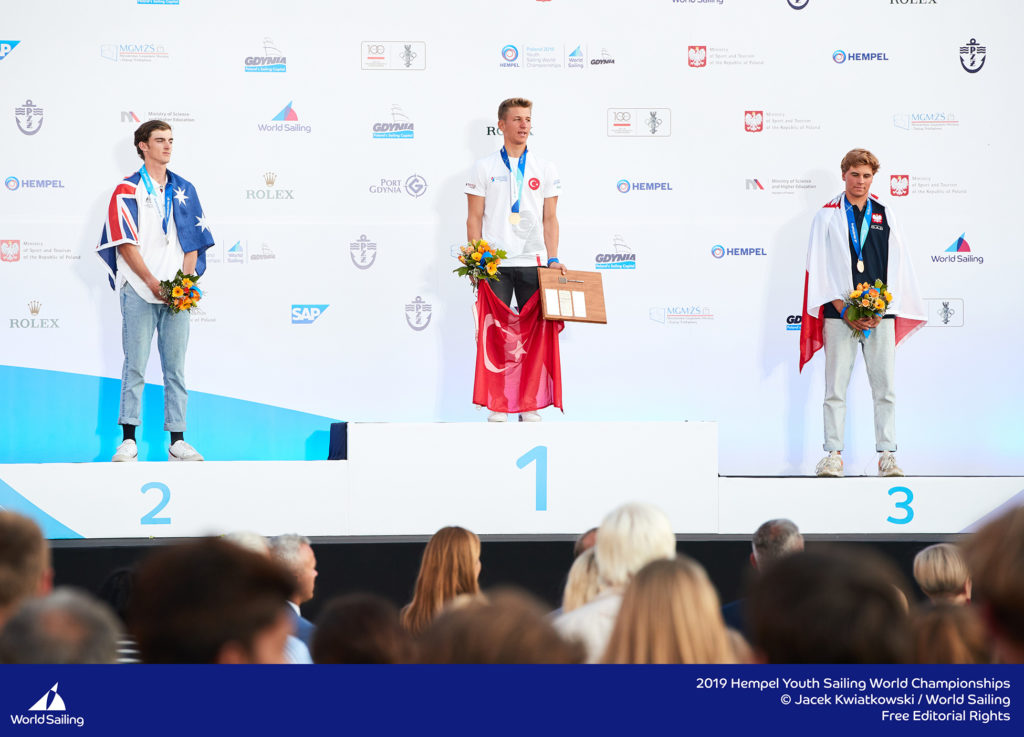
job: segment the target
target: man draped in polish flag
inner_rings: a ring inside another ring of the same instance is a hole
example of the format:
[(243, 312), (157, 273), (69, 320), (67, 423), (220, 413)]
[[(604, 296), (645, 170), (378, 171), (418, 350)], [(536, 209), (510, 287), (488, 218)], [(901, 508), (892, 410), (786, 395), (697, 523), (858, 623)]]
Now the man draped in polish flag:
[[(557, 259), (559, 232), (556, 209), (561, 183), (555, 166), (526, 148), (532, 124), (532, 102), (522, 98), (511, 98), (500, 103), (497, 122), (505, 140), (502, 149), (475, 162), (464, 189), (468, 202), (467, 235), (470, 241), (482, 238), (508, 254), (498, 270), (499, 281), (480, 280), (477, 295), (477, 353), (473, 403), (490, 408), (489, 422), (506, 422), (508, 413), (520, 413), (521, 421), (540, 421), (538, 410), (548, 406), (562, 407), (558, 334), (564, 327), (564, 322), (542, 320), (537, 266), (567, 270)], [(518, 313), (510, 306), (515, 295)]]
[[(800, 344), (800, 371), (818, 349), (825, 348), (824, 450), (829, 454), (816, 465), (817, 476), (843, 477), (842, 451), (845, 426), (846, 394), (859, 345), (863, 353), (874, 404), (874, 419), (879, 476), (903, 476), (903, 472), (895, 462), (895, 347), (926, 323), (925, 313), (911, 259), (890, 210), (870, 194), (870, 186), (880, 166), (877, 157), (865, 149), (850, 150), (840, 162), (845, 191), (818, 211), (812, 224), (807, 257)], [(875, 317), (853, 320), (846, 316), (845, 300), (858, 282), (874, 283), (878, 278), (888, 286), (893, 298), (883, 318)]]
[(123, 440), (111, 460), (118, 462), (139, 460), (135, 432), (141, 420), (141, 403), (146, 368), (155, 331), (164, 380), (165, 430), (170, 432), (169, 461), (203, 461), (203, 457), (185, 441), (187, 393), (183, 374), (190, 324), (188, 311), (172, 312), (162, 296), (160, 282), (173, 279), (180, 269), (186, 275), (202, 276), (206, 266), (205, 251), (215, 244), (194, 185), (167, 169), (174, 141), (169, 124), (151, 119), (135, 130), (135, 150), (145, 164), (117, 185), (111, 197), (97, 253), (107, 268), (109, 283), (119, 294), (122, 317), (122, 338), (124, 359), (118, 423), (122, 426)]

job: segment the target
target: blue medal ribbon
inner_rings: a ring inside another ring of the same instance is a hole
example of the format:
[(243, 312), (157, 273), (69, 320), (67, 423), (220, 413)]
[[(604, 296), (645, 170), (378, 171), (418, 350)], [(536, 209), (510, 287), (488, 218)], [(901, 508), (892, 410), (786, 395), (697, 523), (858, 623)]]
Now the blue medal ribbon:
[[(522, 154), (519, 158), (517, 170), (515, 176), (518, 187), (516, 200), (511, 204), (511, 213), (520, 213), (520, 205), (523, 187), (525, 180), (525, 174), (527, 150), (525, 147)], [(500, 152), (504, 164), (511, 174), (513, 173), (508, 154), (504, 146), (503, 146)]]
[[(172, 210), (172, 195), (169, 180), (165, 186), (165, 199), (163, 211), (163, 219), (162, 224), (165, 235), (168, 233), (169, 218)], [(139, 171), (143, 182), (149, 194), (155, 198), (157, 197), (154, 183), (144, 165)]]
[(844, 196), (845, 207), (850, 233), (850, 238), (853, 245), (859, 262), (863, 261), (862, 256), (863, 245), (866, 241), (869, 231), (872, 209), (872, 203), (870, 197), (867, 199), (865, 212), (861, 226), (859, 236), (855, 224), (855, 215), (853, 205)]

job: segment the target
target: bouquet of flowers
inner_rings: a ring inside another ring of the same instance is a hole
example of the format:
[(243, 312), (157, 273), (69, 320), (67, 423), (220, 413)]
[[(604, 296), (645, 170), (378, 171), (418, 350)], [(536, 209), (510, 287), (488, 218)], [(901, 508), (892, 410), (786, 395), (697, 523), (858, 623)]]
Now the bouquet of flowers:
[(203, 295), (197, 284), (199, 277), (194, 275), (185, 275), (180, 269), (172, 280), (160, 281), (161, 293), (170, 308), (172, 313), (176, 314), (182, 311), (188, 311), (200, 301)]
[(492, 280), (496, 281), (500, 278), (497, 274), (498, 265), (507, 257), (506, 251), (494, 248), (485, 240), (479, 239), (471, 241), (466, 245), (461, 247), (458, 259), (462, 265), (452, 271), (459, 276), (469, 276), (474, 289), (480, 279)]
[[(857, 285), (844, 300), (847, 306), (842, 313), (853, 321), (871, 317), (883, 317), (893, 297), (884, 283), (879, 279), (872, 285), (866, 282)], [(866, 337), (871, 334), (869, 330), (855, 332), (863, 333)]]

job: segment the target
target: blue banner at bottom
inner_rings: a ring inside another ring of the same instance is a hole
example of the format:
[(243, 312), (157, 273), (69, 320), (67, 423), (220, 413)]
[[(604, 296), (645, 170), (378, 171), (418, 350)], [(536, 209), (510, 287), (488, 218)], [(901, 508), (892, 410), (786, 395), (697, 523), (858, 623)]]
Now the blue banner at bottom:
[(728, 734), (747, 729), (797, 730), (796, 735), (826, 728), (830, 735), (875, 733), (980, 734), (1022, 733), (1015, 704), (1020, 703), (1024, 670), (1021, 666), (195, 666), (32, 666), (0, 666), (0, 714), (5, 734), (41, 734), (60, 728), (74, 734), (131, 735), (168, 735), (253, 730), (255, 734), (325, 728), (336, 734), (356, 730), (382, 734), (470, 730), (487, 734), (562, 733), (663, 728), (680, 731), (708, 730)]

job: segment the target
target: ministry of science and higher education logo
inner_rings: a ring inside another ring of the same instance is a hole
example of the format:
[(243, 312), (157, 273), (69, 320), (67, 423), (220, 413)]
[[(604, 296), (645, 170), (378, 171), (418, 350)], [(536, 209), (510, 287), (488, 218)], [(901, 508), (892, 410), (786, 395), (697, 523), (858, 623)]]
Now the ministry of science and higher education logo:
[(986, 46), (980, 45), (975, 38), (971, 38), (967, 44), (960, 47), (960, 62), (963, 69), (967, 72), (972, 74), (979, 72), (984, 65), (986, 60), (987, 50)]
[(291, 323), (294, 325), (308, 325), (314, 323), (326, 310), (330, 306), (327, 304), (293, 304), (291, 308)]
[(377, 254), (377, 244), (369, 240), (364, 233), (356, 241), (350, 242), (350, 256), (353, 264), (360, 270), (366, 270), (372, 267), (375, 262)]
[(430, 323), (432, 315), (432, 305), (426, 302), (418, 295), (412, 302), (405, 305), (405, 316), (408, 326), (415, 331), (423, 331)]
[(903, 197), (908, 195), (910, 190), (910, 183), (909, 176), (905, 174), (900, 175), (890, 175), (890, 194), (894, 197)]
[(271, 38), (265, 37), (263, 41), (263, 56), (247, 56), (244, 61), (244, 71), (248, 73), (285, 73), (287, 69), (287, 60), (283, 52), (275, 46)]
[(374, 123), (372, 127), (372, 138), (377, 139), (414, 139), (414, 124), (399, 105), (395, 104), (391, 106), (391, 121), (383, 121)]
[(18, 127), (21, 132), (26, 135), (34, 135), (38, 133), (41, 128), (43, 121), (43, 108), (36, 106), (30, 98), (22, 105), (15, 108), (15, 119)]
[(0, 240), (0, 262), (7, 262), (12, 263), (20, 260), (21, 252), (21, 247), (20, 240)]
[(595, 258), (595, 270), (636, 270), (636, 254), (626, 243), (622, 235), (616, 234), (613, 237), (613, 247), (611, 253), (598, 253)]

